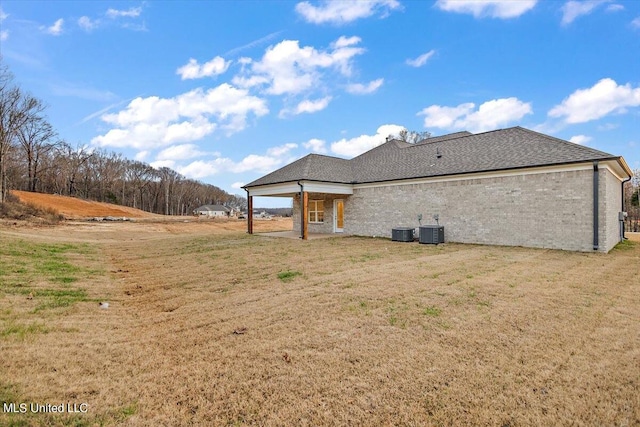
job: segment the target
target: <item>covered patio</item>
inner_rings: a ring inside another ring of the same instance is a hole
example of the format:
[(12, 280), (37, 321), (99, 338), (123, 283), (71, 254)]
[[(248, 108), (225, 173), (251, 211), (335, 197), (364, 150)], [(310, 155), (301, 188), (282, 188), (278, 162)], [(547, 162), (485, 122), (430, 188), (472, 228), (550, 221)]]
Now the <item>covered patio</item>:
[(248, 233), (253, 234), (254, 216), (254, 197), (291, 197), (293, 201), (293, 209), (294, 229), (289, 232), (277, 232), (277, 237), (289, 237), (281, 233), (288, 233), (292, 236), (306, 240), (313, 238), (329, 237), (343, 232), (345, 213), (345, 201), (353, 192), (352, 186), (348, 184), (320, 182), (301, 180), (256, 186), (246, 185), (248, 205)]

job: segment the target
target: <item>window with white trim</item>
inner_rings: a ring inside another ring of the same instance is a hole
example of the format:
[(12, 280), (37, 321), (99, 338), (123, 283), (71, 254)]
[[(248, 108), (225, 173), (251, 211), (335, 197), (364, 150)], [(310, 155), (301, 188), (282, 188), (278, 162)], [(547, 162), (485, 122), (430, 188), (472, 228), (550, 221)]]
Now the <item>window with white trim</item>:
[(324, 200), (310, 200), (308, 203), (308, 210), (309, 208), (308, 219), (309, 223), (323, 223), (324, 219)]

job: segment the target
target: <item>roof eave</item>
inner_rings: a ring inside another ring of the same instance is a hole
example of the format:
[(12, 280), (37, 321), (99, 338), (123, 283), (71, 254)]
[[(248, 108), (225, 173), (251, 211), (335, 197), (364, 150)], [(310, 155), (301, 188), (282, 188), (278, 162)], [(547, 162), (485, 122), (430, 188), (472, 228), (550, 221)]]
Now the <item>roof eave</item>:
[(253, 188), (257, 188), (267, 186), (283, 184), (289, 183), (310, 182), (326, 183), (335, 184), (354, 184), (357, 182), (350, 182), (327, 180), (310, 179), (304, 178), (288, 180), (266, 183), (265, 184), (253, 185), (247, 184), (247, 185), (240, 187), (246, 190)]

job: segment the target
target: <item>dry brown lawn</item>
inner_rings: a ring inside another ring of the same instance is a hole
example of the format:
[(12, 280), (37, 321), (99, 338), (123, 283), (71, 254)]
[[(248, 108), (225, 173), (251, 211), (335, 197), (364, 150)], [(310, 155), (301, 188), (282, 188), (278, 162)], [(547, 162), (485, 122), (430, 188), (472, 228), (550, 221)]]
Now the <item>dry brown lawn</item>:
[[(0, 227), (0, 400), (18, 403), (87, 404), (87, 414), (0, 414), (0, 425), (273, 426), (363, 425), (628, 426), (640, 425), (640, 237), (607, 255), (533, 249), (450, 244), (435, 246), (392, 242), (385, 239), (346, 237), (305, 241), (245, 234), (239, 222), (69, 223), (47, 228)], [(291, 223), (255, 222), (265, 231)], [(109, 309), (100, 309), (99, 301), (109, 301)]]

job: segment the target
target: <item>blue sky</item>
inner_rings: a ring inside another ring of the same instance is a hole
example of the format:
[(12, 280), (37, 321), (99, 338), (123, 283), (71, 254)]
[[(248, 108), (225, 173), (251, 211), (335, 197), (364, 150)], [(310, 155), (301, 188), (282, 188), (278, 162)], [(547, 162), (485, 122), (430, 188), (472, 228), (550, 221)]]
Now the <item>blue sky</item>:
[[(233, 194), (244, 194), (240, 186), (311, 152), (350, 158), (383, 142), (385, 137), (404, 128), (440, 135), (461, 130), (479, 132), (519, 125), (624, 157), (631, 168), (640, 168), (640, 1), (593, 0), (577, 1), (522, 0), (354, 1), (22, 1), (4, 0), (0, 3), (0, 53), (22, 87), (46, 102), (50, 121), (65, 141), (115, 151), (158, 167), (169, 166), (186, 176), (216, 185)], [(280, 199), (263, 201), (262, 206), (288, 205)]]

